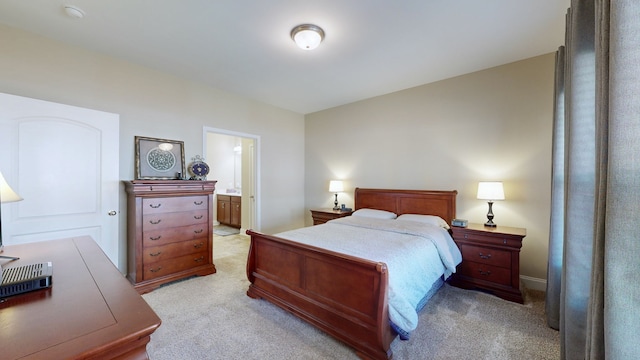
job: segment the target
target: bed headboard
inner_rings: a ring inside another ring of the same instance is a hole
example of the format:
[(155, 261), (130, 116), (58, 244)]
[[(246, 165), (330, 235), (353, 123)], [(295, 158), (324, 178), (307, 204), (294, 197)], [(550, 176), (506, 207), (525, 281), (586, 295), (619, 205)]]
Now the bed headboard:
[(400, 215), (409, 213), (413, 214), (436, 215), (441, 217), (449, 223), (456, 217), (456, 202), (457, 190), (450, 191), (428, 190), (405, 190), (383, 189), (372, 189), (356, 188), (354, 197), (355, 205), (355, 210), (366, 208), (390, 211)]

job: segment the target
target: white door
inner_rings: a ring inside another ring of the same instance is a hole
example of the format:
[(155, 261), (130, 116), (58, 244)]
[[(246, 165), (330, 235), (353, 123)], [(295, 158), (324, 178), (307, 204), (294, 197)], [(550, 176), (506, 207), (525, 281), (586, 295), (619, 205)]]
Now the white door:
[(115, 265), (119, 265), (118, 216), (119, 194), (119, 115), (110, 113), (0, 93), (0, 142), (2, 149), (0, 156), (0, 169), (9, 184), (24, 200), (19, 202), (4, 204), (2, 208), (3, 243), (8, 245), (88, 235), (96, 241)]

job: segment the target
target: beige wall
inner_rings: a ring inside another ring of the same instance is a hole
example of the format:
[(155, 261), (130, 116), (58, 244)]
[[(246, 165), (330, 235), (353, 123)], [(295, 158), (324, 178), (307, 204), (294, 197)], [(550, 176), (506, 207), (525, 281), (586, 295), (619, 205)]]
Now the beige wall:
[[(457, 215), (472, 222), (486, 222), (487, 202), (476, 199), (477, 181), (500, 180), (504, 182), (506, 200), (494, 204), (495, 222), (500, 225), (527, 228), (527, 233), (521, 253), (521, 275), (546, 280), (549, 219), (554, 55), (549, 54), (470, 74), (306, 115), (305, 174), (305, 196), (307, 208), (332, 207), (333, 197), (328, 191), (329, 179), (345, 179), (346, 192), (339, 195), (339, 202), (353, 206), (353, 188), (358, 187), (458, 190)], [(311, 218), (307, 213), (306, 223), (311, 225)]]
[[(110, 112), (120, 114), (120, 179), (129, 180), (134, 178), (134, 135), (181, 140), (185, 141), (185, 157), (188, 163), (192, 157), (203, 152), (203, 126), (211, 127), (260, 136), (261, 150), (261, 222), (263, 232), (274, 232), (304, 225), (304, 116), (181, 79), (147, 68), (53, 41), (18, 30), (0, 25), (0, 92)], [(121, 247), (124, 251), (126, 221), (124, 194), (121, 194), (120, 237)], [(126, 255), (121, 251), (120, 269), (124, 270)]]
[[(458, 189), (458, 216), (474, 222), (485, 222), (487, 203), (475, 199), (476, 182), (480, 180), (503, 180), (507, 201), (495, 203), (494, 210), (497, 224), (527, 228), (528, 234), (522, 251), (521, 274), (545, 279), (549, 206), (553, 55), (547, 55), (303, 116), (139, 66), (0, 25), (0, 92), (57, 102), (120, 114), (120, 179), (128, 180), (134, 177), (134, 135), (184, 140), (186, 160), (203, 151), (203, 126), (258, 135), (261, 143), (260, 209), (262, 230), (271, 233), (311, 224), (308, 207), (332, 206), (332, 196), (328, 192), (328, 180), (335, 178), (347, 179), (348, 192), (340, 195), (340, 202), (353, 205), (350, 195), (355, 186), (365, 187)], [(121, 250), (124, 246), (125, 214), (123, 196), (121, 206)], [(121, 270), (126, 255), (121, 253)]]

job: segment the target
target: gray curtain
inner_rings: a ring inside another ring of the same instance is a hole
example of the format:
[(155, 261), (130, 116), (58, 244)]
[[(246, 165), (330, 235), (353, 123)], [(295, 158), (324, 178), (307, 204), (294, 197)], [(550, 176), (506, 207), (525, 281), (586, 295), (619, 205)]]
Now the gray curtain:
[(567, 34), (564, 47), (560, 48), (556, 57), (556, 99), (552, 179), (552, 207), (550, 233), (547, 296), (547, 320), (550, 326), (560, 329), (562, 359), (640, 359), (640, 288), (635, 280), (640, 270), (640, 241), (636, 234), (640, 229), (640, 222), (635, 219), (640, 213), (640, 0), (572, 0), (567, 16)]
[(559, 330), (560, 314), (561, 281), (563, 258), (565, 178), (564, 157), (564, 129), (565, 125), (564, 112), (564, 87), (565, 49), (562, 45), (556, 53), (555, 72), (554, 119), (553, 132), (552, 159), (552, 186), (550, 237), (548, 255), (548, 276), (546, 292), (546, 310), (548, 326)]

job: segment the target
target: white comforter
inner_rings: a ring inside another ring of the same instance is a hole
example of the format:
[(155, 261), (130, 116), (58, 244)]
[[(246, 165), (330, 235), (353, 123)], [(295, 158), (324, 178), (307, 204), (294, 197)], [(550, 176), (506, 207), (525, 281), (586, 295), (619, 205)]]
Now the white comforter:
[(439, 277), (448, 278), (462, 259), (460, 251), (447, 231), (441, 227), (412, 221), (378, 219), (352, 216), (333, 220), (321, 225), (297, 229), (276, 234), (278, 237), (386, 264), (389, 273), (388, 299), (390, 320), (407, 335), (415, 329), (418, 321), (417, 311), (432, 285)]

